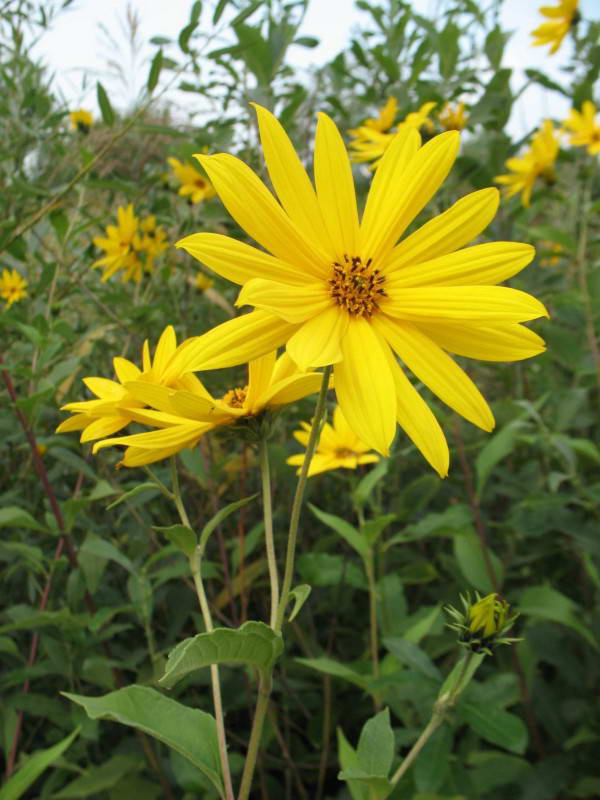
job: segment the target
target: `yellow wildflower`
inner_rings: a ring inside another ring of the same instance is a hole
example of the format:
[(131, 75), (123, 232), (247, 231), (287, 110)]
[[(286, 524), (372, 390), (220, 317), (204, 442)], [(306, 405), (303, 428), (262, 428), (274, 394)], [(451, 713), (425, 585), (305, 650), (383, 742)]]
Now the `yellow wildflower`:
[(60, 409), (72, 412), (73, 416), (62, 422), (57, 429), (57, 433), (82, 430), (80, 441), (86, 442), (116, 433), (132, 421), (138, 419), (137, 415), (145, 405), (126, 389), (126, 384), (131, 381), (154, 386), (168, 386), (189, 389), (193, 389), (198, 382), (194, 375), (173, 374), (172, 369), (167, 376), (167, 369), (176, 350), (176, 335), (172, 326), (168, 326), (163, 332), (158, 342), (153, 359), (151, 358), (148, 341), (144, 342), (142, 353), (142, 370), (129, 360), (117, 357), (112, 360), (118, 381), (97, 377), (85, 378), (83, 382), (97, 398), (92, 400), (68, 403)]
[(22, 277), (16, 269), (9, 270), (3, 269), (0, 279), (0, 296), (5, 302), (5, 308), (10, 308), (14, 302), (18, 302), (27, 296), (26, 288), (28, 284)]
[(196, 275), (194, 283), (195, 287), (200, 291), (203, 292), (210, 288), (214, 285), (214, 281), (207, 276), (203, 273), (199, 271)]
[(429, 117), (429, 115), (436, 106), (437, 102), (426, 102), (417, 111), (409, 113), (398, 125), (398, 130), (400, 130), (404, 127), (411, 127), (417, 130), (424, 128), (430, 133), (434, 131), (434, 123)]
[(464, 102), (459, 102), (453, 107), (448, 101), (438, 115), (438, 119), (442, 127), (446, 130), (455, 130), (460, 131), (464, 129), (468, 122), (468, 115), (465, 114), (465, 106)]
[(550, 56), (557, 52), (570, 29), (578, 21), (578, 8), (579, 0), (558, 0), (558, 6), (540, 7), (539, 12), (551, 21), (543, 23), (530, 34), (536, 39), (532, 42), (532, 46), (543, 46), (547, 44), (551, 45), (549, 52)]
[[(364, 121), (362, 125), (380, 132), (385, 132), (393, 125), (397, 111), (397, 99), (391, 96), (387, 101), (385, 105), (380, 111), (376, 118), (369, 118)], [(348, 132), (352, 134), (353, 130)]]
[(108, 225), (106, 229), (106, 237), (94, 237), (93, 243), (107, 254), (93, 263), (92, 267), (101, 267), (103, 271), (102, 282), (106, 281), (119, 270), (124, 270), (124, 275), (134, 277), (138, 282), (141, 276), (141, 265), (135, 253), (134, 240), (136, 236), (139, 222), (134, 213), (133, 205), (129, 204), (126, 209), (120, 206), (117, 210), (117, 226)]
[[(356, 469), (358, 465), (376, 462), (380, 460), (378, 454), (368, 453), (369, 449), (350, 428), (339, 406), (334, 410), (333, 425), (327, 423), (323, 426), (317, 447), (309, 467), (308, 476), (339, 468)], [(294, 436), (299, 443), (305, 447), (308, 443), (311, 427), (308, 423), (301, 423), (302, 430), (294, 432)], [(288, 457), (287, 463), (294, 466), (298, 466), (297, 475), (305, 459), (304, 453)]]
[(508, 603), (496, 593), (492, 593), (479, 600), (469, 607), (468, 624), (469, 629), (472, 634), (478, 634), (484, 637), (488, 637), (497, 634), (504, 628), (509, 608)]
[[(348, 145), (351, 152), (351, 160), (356, 163), (372, 162), (371, 169), (376, 169), (383, 155), (399, 131), (405, 128), (413, 128), (417, 131), (424, 126), (429, 132), (433, 131), (433, 123), (428, 116), (436, 105), (435, 101), (422, 104), (418, 111), (409, 113), (398, 125), (396, 130), (385, 133), (386, 128), (377, 125), (392, 100), (396, 103), (395, 98), (390, 98), (386, 106), (379, 115), (379, 120), (373, 119), (366, 120), (363, 125), (349, 131), (353, 138)], [(396, 105), (394, 105), (394, 117), (396, 112)], [(385, 120), (389, 121), (389, 112)]]
[(134, 237), (134, 246), (137, 251), (145, 253), (145, 262), (144, 266), (146, 271), (152, 272), (155, 258), (167, 249), (168, 245), (167, 236), (162, 226), (156, 224), (156, 216), (150, 215), (140, 222), (141, 237), (138, 236)]
[(70, 112), (69, 117), (72, 129), (80, 132), (86, 134), (88, 133), (93, 121), (92, 113), (84, 109), (80, 109)]
[(198, 171), (193, 165), (180, 162), (177, 158), (169, 157), (167, 160), (173, 170), (174, 175), (181, 185), (178, 192), (181, 196), (185, 197), (189, 196), (191, 203), (195, 204), (214, 196), (215, 192), (209, 180)]
[(581, 113), (574, 109), (571, 110), (569, 118), (564, 122), (564, 126), (571, 131), (570, 144), (574, 146), (587, 146), (589, 154), (594, 155), (600, 153), (600, 123), (596, 118), (596, 109), (594, 105), (591, 101), (583, 101)]
[(544, 179), (548, 185), (554, 183), (556, 178), (554, 166), (560, 147), (557, 133), (551, 120), (545, 120), (542, 127), (533, 137), (529, 150), (519, 157), (510, 158), (506, 162), (506, 167), (512, 172), (495, 177), (495, 182), (506, 186), (505, 193), (508, 198), (520, 192), (522, 193), (521, 201), (524, 207), (529, 207), (532, 191), (535, 183), (538, 178)]
[(540, 266), (544, 267), (557, 265), (561, 260), (564, 248), (561, 244), (550, 241), (542, 241), (541, 246), (542, 252), (546, 251), (547, 255), (540, 259)]
[(175, 391), (134, 380), (126, 385), (127, 391), (132, 393), (139, 401), (153, 408), (136, 414), (136, 419), (160, 430), (111, 439), (96, 443), (93, 453), (106, 446), (123, 445), (127, 447), (120, 465), (133, 467), (161, 460), (187, 447), (193, 447), (204, 434), (217, 427), (239, 423), (250, 417), (254, 417), (266, 409), (288, 404), (317, 391), (322, 379), (319, 373), (311, 372), (301, 373), (286, 353), (278, 359), (273, 351), (249, 363), (249, 380), (247, 386), (229, 389), (221, 398), (213, 398), (198, 379), (194, 389)]
[(447, 352), (488, 360), (517, 360), (543, 352), (543, 340), (519, 323), (548, 314), (541, 303), (523, 291), (495, 285), (519, 272), (533, 257), (535, 249), (526, 243), (494, 242), (463, 248), (487, 226), (497, 211), (498, 191), (492, 187), (468, 195), (398, 244), (399, 238), (442, 184), (456, 157), (461, 137), (455, 130), (438, 135), (421, 147), (419, 132), (407, 125), (393, 138), (372, 181), (360, 223), (350, 163), (340, 133), (328, 115), (319, 114), (314, 153), (316, 192), (283, 128), (270, 112), (256, 105), (266, 165), (280, 204), (250, 168), (228, 153), (198, 157), (231, 215), (268, 253), (221, 234), (201, 233), (188, 236), (177, 244), (222, 276), (243, 286), (236, 304), (255, 306), (255, 311), (224, 323), (182, 347), (173, 362), (173, 368), (195, 370), (229, 366), (255, 358), (282, 345), (301, 370), (333, 364), (337, 400), (350, 427), (367, 446), (387, 455), (398, 421), (440, 475), (447, 475), (449, 455), (446, 440), (434, 415), (407, 378), (396, 357), (452, 409), (488, 432), (494, 426), (493, 414), (473, 382)]

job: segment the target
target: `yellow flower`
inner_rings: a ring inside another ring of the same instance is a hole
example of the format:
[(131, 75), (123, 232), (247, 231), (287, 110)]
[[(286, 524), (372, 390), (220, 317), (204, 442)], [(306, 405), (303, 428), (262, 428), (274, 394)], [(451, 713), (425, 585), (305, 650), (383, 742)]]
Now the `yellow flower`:
[(570, 144), (577, 146), (587, 146), (589, 154), (594, 155), (600, 153), (600, 124), (596, 118), (596, 109), (594, 105), (591, 101), (583, 101), (581, 113), (574, 109), (571, 110), (569, 118), (564, 122), (564, 126), (573, 132), (571, 134)]
[(178, 192), (183, 197), (189, 196), (191, 203), (195, 204), (214, 196), (215, 192), (209, 180), (198, 171), (193, 165), (180, 162), (177, 158), (169, 157), (167, 160), (173, 170), (174, 175), (181, 185)]
[(553, 266), (557, 265), (561, 260), (563, 253), (563, 247), (561, 244), (546, 240), (546, 241), (541, 242), (541, 249), (549, 254), (542, 258), (541, 258), (539, 263), (541, 267)]
[(420, 107), (418, 111), (409, 113), (398, 125), (398, 130), (400, 130), (406, 126), (419, 130), (424, 127), (430, 134), (434, 129), (434, 125), (429, 115), (436, 106), (437, 102), (427, 102)]
[[(309, 467), (308, 476), (337, 468), (356, 469), (359, 464), (375, 463), (380, 460), (378, 454), (368, 453), (369, 447), (362, 442), (350, 428), (340, 408), (336, 407), (333, 417), (333, 426), (327, 423), (323, 427), (316, 450)], [(301, 445), (307, 447), (311, 426), (307, 423), (301, 423), (302, 430), (294, 432), (294, 436)], [(298, 466), (297, 475), (305, 459), (304, 454), (294, 455), (287, 459), (287, 464)]]
[(26, 288), (29, 283), (22, 278), (18, 271), (14, 269), (11, 270), (3, 269), (0, 279), (0, 296), (6, 303), (5, 308), (10, 308), (12, 304), (21, 300), (27, 296)]
[(214, 281), (207, 276), (203, 273), (199, 271), (196, 275), (195, 279), (194, 284), (197, 289), (202, 292), (210, 288), (214, 285)]
[(468, 627), (470, 632), (485, 637), (493, 636), (499, 634), (503, 629), (506, 623), (509, 607), (508, 603), (498, 594), (492, 593), (479, 600), (470, 606), (468, 614)]
[(70, 112), (69, 117), (72, 129), (77, 130), (81, 133), (87, 134), (88, 133), (93, 121), (92, 113), (84, 109), (81, 109)]
[[(391, 96), (387, 101), (385, 105), (380, 111), (376, 118), (369, 118), (364, 121), (362, 125), (380, 132), (385, 132), (393, 125), (397, 111), (397, 99)], [(352, 134), (355, 131), (348, 131)]]
[[(376, 124), (378, 120), (370, 119), (357, 128), (348, 132), (354, 137), (348, 145), (351, 152), (351, 159), (354, 163), (372, 162), (371, 169), (376, 169), (383, 155), (390, 145), (398, 131), (408, 127), (416, 130), (425, 127), (429, 132), (433, 131), (433, 123), (428, 116), (437, 103), (429, 102), (422, 105), (418, 111), (409, 113), (398, 125), (396, 131), (384, 133), (385, 128), (380, 127)], [(396, 103), (395, 99), (391, 97), (387, 104), (380, 114), (380, 120), (392, 100)], [(394, 117), (396, 112), (396, 108), (394, 104)]]
[(318, 390), (322, 379), (320, 374), (314, 372), (300, 373), (290, 358), (285, 354), (278, 359), (273, 351), (249, 363), (249, 380), (247, 386), (229, 389), (220, 399), (213, 398), (197, 378), (194, 389), (171, 391), (166, 386), (156, 387), (134, 380), (125, 386), (141, 403), (149, 405), (152, 409), (137, 413), (135, 419), (159, 430), (110, 439), (95, 444), (93, 453), (106, 446), (123, 445), (127, 447), (120, 466), (134, 467), (161, 460), (187, 447), (193, 447), (204, 434), (217, 427), (239, 423), (250, 417), (254, 417), (266, 409), (288, 404)]
[(506, 166), (512, 173), (500, 175), (494, 178), (495, 182), (506, 186), (505, 193), (508, 198), (520, 192), (522, 193), (521, 201), (524, 207), (530, 206), (531, 194), (535, 183), (538, 178), (544, 179), (548, 185), (554, 183), (556, 178), (554, 164), (558, 155), (560, 145), (557, 134), (551, 120), (545, 120), (541, 129), (534, 135), (529, 150), (519, 157), (510, 158), (506, 162)]
[(558, 0), (558, 6), (540, 7), (539, 12), (551, 21), (543, 23), (530, 34), (536, 39), (532, 42), (533, 46), (551, 45), (549, 52), (550, 56), (557, 52), (569, 30), (578, 21), (578, 8), (579, 0)]
[(193, 389), (198, 382), (194, 375), (173, 374), (172, 369), (167, 376), (166, 371), (176, 350), (176, 336), (172, 326), (168, 326), (163, 332), (158, 342), (152, 361), (148, 341), (144, 342), (142, 353), (142, 370), (129, 360), (118, 357), (113, 359), (117, 381), (99, 377), (84, 378), (84, 383), (97, 398), (92, 400), (68, 403), (60, 409), (72, 412), (73, 416), (62, 422), (57, 429), (57, 433), (83, 430), (80, 442), (86, 442), (116, 433), (136, 418), (145, 404), (127, 390), (125, 384), (131, 381), (154, 386), (169, 386), (188, 389)]
[(134, 237), (133, 243), (136, 250), (145, 253), (145, 262), (144, 267), (147, 272), (152, 272), (155, 258), (167, 249), (166, 233), (162, 226), (156, 224), (156, 216), (150, 215), (140, 222), (140, 229), (143, 235)]
[(438, 119), (440, 123), (445, 130), (455, 130), (460, 131), (464, 129), (468, 122), (468, 115), (465, 114), (465, 105), (463, 101), (458, 103), (453, 107), (448, 101), (438, 115)]
[(399, 238), (436, 192), (452, 167), (461, 139), (455, 131), (439, 134), (421, 148), (419, 132), (408, 126), (395, 136), (375, 173), (360, 223), (352, 174), (344, 143), (332, 119), (320, 113), (314, 144), (315, 190), (283, 128), (271, 113), (257, 105), (258, 120), (267, 169), (280, 204), (247, 165), (229, 154), (198, 157), (231, 215), (268, 253), (215, 232), (188, 236), (177, 244), (222, 276), (243, 286), (236, 304), (254, 306), (256, 310), (222, 324), (183, 346), (173, 360), (173, 368), (194, 370), (228, 366), (250, 360), (282, 345), (301, 370), (333, 364), (337, 400), (349, 425), (367, 446), (387, 455), (398, 422), (441, 476), (447, 474), (449, 456), (446, 440), (436, 418), (406, 376), (395, 356), (450, 407), (486, 431), (494, 428), (493, 414), (477, 388), (447, 352), (487, 360), (517, 360), (543, 352), (543, 340), (520, 323), (548, 314), (541, 303), (523, 291), (495, 285), (519, 272), (534, 256), (533, 246), (506, 241), (462, 247), (480, 234), (496, 214), (499, 192), (492, 187), (468, 195), (397, 244)]
[(117, 208), (117, 216), (118, 222), (117, 226), (108, 225), (106, 229), (106, 237), (94, 237), (93, 242), (97, 247), (105, 251), (106, 255), (93, 263), (92, 267), (101, 267), (103, 271), (102, 282), (106, 281), (120, 270), (124, 271), (123, 280), (133, 279), (139, 282), (141, 275), (141, 264), (135, 252), (134, 240), (137, 234), (138, 220), (134, 213), (133, 205), (129, 204), (126, 209), (122, 207)]

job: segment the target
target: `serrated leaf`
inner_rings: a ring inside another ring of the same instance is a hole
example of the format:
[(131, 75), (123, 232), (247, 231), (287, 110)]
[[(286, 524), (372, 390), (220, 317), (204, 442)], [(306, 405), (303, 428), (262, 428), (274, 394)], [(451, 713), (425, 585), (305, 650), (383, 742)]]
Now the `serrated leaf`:
[(252, 666), (263, 672), (270, 670), (283, 651), (283, 641), (280, 634), (275, 633), (270, 627), (261, 622), (250, 621), (245, 623), (238, 629), (218, 628), (209, 633), (203, 633), (179, 643), (169, 654), (165, 673), (159, 682), (167, 688), (171, 688), (179, 681), (193, 671), (214, 664), (240, 664)]
[(369, 557), (370, 551), (370, 547), (365, 537), (361, 535), (357, 529), (341, 518), (329, 513), (322, 511), (310, 503), (308, 505), (313, 513), (318, 519), (337, 533), (364, 559)]
[(39, 776), (55, 761), (65, 752), (79, 733), (79, 727), (61, 741), (52, 747), (34, 752), (10, 779), (5, 783), (0, 791), (0, 800), (19, 800)]
[(65, 697), (82, 706), (91, 719), (102, 719), (117, 722), (142, 731), (156, 738), (175, 750), (197, 767), (211, 782), (223, 797), (223, 791), (215, 720), (210, 714), (196, 709), (192, 709), (148, 687), (133, 685), (99, 697), (88, 697), (62, 692)]
[(97, 85), (97, 100), (104, 123), (110, 126), (114, 123), (115, 117), (114, 111), (107, 94), (102, 84), (98, 80)]
[(192, 554), (198, 543), (198, 538), (196, 533), (190, 528), (182, 524), (175, 524), (175, 525), (164, 527), (154, 526), (154, 530), (161, 532), (169, 542), (173, 544), (189, 558)]
[(300, 611), (312, 591), (312, 587), (307, 584), (300, 584), (291, 590), (289, 594), (289, 598), (294, 600), (294, 605), (287, 621), (293, 621)]

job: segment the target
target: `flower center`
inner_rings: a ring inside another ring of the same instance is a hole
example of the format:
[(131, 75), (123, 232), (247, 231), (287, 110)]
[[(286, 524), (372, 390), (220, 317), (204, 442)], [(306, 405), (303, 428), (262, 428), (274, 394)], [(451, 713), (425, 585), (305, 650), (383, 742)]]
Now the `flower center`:
[(355, 457), (357, 454), (353, 450), (346, 448), (339, 448), (335, 450), (335, 457), (339, 459), (344, 459), (350, 457)]
[(223, 403), (233, 408), (242, 408), (246, 399), (247, 390), (248, 386), (243, 388), (236, 388), (228, 390), (224, 395), (222, 399)]
[(333, 276), (329, 281), (331, 297), (351, 315), (370, 317), (379, 307), (379, 300), (387, 294), (383, 288), (385, 276), (381, 275), (380, 270), (371, 268), (372, 259), (370, 257), (365, 263), (359, 255), (351, 257), (344, 253), (344, 264), (333, 262)]
[(197, 178), (194, 182), (195, 186), (201, 189), (205, 188), (205, 181), (201, 178)]

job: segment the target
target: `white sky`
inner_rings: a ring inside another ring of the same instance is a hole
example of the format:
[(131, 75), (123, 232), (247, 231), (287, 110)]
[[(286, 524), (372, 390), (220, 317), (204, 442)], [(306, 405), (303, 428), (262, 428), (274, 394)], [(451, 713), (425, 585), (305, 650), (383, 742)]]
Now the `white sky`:
[[(55, 86), (63, 93), (70, 107), (82, 106), (96, 111), (95, 82), (98, 78), (105, 84), (111, 97), (116, 90), (118, 98), (133, 100), (135, 89), (117, 85), (107, 72), (107, 61), (116, 53), (107, 43), (100, 29), (101, 22), (123, 43), (123, 37), (119, 33), (119, 21), (124, 19), (129, 0), (76, 0), (73, 8), (62, 13), (50, 29), (35, 46), (34, 55), (44, 61), (55, 74)], [(531, 47), (530, 31), (542, 22), (538, 9), (540, 0), (505, 0), (502, 13), (502, 27), (515, 31), (507, 47), (504, 64), (515, 69), (513, 89), (522, 84), (519, 69), (533, 67), (541, 69), (551, 76), (561, 79), (560, 67), (568, 61), (571, 43), (567, 40), (555, 56), (548, 56), (546, 47)], [(349, 41), (351, 29), (364, 15), (354, 7), (354, 0), (311, 0), (300, 34), (316, 36), (322, 43), (312, 50), (294, 46), (290, 52), (290, 60), (295, 66), (302, 67), (323, 63), (335, 56)], [(130, 0), (132, 6), (140, 12), (141, 21), (140, 38), (143, 42), (156, 35), (175, 38), (187, 21), (192, 0)], [(515, 107), (509, 126), (513, 135), (520, 136), (538, 124), (544, 116), (564, 117), (568, 109), (567, 99), (538, 87), (530, 87)], [(600, 2), (596, 0), (581, 0), (581, 11), (584, 18), (600, 19)], [(414, 7), (421, 13), (430, 14), (435, 10), (437, 0), (413, 0)], [(148, 71), (148, 62), (139, 65), (137, 85), (143, 85)], [(86, 71), (92, 74), (84, 85), (83, 76)], [(149, 48), (146, 53), (151, 54), (156, 48)], [(119, 54), (124, 55), (127, 51), (124, 47)], [(126, 64), (126, 72), (132, 73)]]

